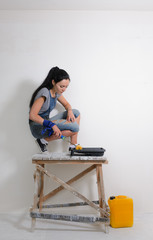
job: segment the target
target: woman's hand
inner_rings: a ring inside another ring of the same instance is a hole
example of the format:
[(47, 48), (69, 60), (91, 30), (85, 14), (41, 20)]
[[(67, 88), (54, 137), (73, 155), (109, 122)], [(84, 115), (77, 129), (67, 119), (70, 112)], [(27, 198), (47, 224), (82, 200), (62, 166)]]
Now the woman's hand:
[(61, 137), (62, 133), (59, 128), (58, 128), (55, 124), (52, 128), (54, 132), (53, 131), (53, 135), (54, 135), (59, 138)]
[(68, 109), (67, 117), (67, 121), (70, 121), (75, 122), (75, 117), (71, 108), (69, 111)]
[(69, 121), (75, 122), (75, 117), (72, 110), (71, 106), (64, 97), (62, 94), (59, 98), (58, 96), (58, 101), (62, 104), (67, 111), (67, 121), (68, 121), (71, 122)]

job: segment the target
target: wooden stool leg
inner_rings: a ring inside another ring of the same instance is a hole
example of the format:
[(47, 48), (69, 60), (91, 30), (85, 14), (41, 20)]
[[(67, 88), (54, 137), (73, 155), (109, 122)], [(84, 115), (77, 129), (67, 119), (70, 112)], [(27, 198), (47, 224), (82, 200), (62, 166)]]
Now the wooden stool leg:
[[(43, 202), (43, 198), (44, 184), (44, 174), (42, 171), (40, 174), (40, 191), (39, 195), (40, 193), (39, 202), (39, 211), (43, 210), (42, 209)], [(40, 165), (44, 168), (44, 164)]]
[[(37, 208), (38, 199), (39, 195), (39, 184), (40, 174), (38, 170), (37, 169), (34, 173), (34, 200), (32, 208), (30, 210), (31, 212)], [(31, 225), (31, 230), (33, 231), (35, 226), (36, 220), (36, 218), (32, 218)]]
[[(97, 182), (98, 191), (99, 201), (99, 206), (105, 210), (106, 210), (105, 207), (105, 199), (104, 184), (103, 179), (102, 168), (102, 164), (100, 164), (96, 166)], [(104, 216), (102, 213), (101, 216)]]
[(105, 233), (109, 234), (107, 233), (109, 233), (109, 229), (110, 223), (105, 223)]
[(36, 220), (36, 218), (32, 218), (31, 223), (31, 232), (33, 232), (35, 228)]

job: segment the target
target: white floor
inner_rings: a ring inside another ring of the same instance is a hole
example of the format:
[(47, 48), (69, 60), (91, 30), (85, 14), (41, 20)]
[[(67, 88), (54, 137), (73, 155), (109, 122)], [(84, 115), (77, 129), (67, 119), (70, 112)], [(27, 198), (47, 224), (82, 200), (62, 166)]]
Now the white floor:
[(68, 222), (39, 219), (37, 219), (35, 229), (32, 233), (31, 230), (31, 219), (27, 210), (21, 214), (0, 214), (0, 240), (52, 240), (50, 239), (57, 240), (55, 239), (62, 240), (106, 240), (138, 240), (153, 240), (153, 213), (149, 213), (138, 215), (134, 217), (134, 223), (133, 227), (129, 228), (120, 228), (116, 229), (109, 227), (109, 232), (107, 233), (104, 232), (104, 228), (102, 224), (92, 224), (74, 223)]

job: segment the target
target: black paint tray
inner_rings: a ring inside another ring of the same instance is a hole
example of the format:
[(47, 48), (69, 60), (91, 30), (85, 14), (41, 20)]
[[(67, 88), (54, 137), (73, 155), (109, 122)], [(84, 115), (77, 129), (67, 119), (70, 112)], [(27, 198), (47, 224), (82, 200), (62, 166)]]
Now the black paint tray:
[(103, 156), (105, 151), (105, 149), (101, 148), (96, 148), (90, 147), (92, 148), (88, 147), (90, 148), (83, 148), (80, 150), (76, 150), (75, 148), (71, 148), (69, 149), (71, 153), (71, 156)]

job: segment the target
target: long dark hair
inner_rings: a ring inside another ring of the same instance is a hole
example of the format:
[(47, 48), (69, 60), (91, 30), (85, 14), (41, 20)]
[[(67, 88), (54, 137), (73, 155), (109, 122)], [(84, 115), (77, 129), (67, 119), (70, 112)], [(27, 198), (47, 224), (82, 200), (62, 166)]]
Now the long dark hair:
[(39, 90), (45, 87), (49, 90), (53, 88), (52, 80), (54, 80), (56, 84), (57, 83), (64, 79), (68, 79), (70, 80), (69, 74), (64, 70), (62, 69), (57, 68), (59, 67), (53, 67), (49, 72), (46, 78), (43, 82), (34, 92), (31, 98), (29, 106), (31, 108), (33, 104), (35, 98)]

